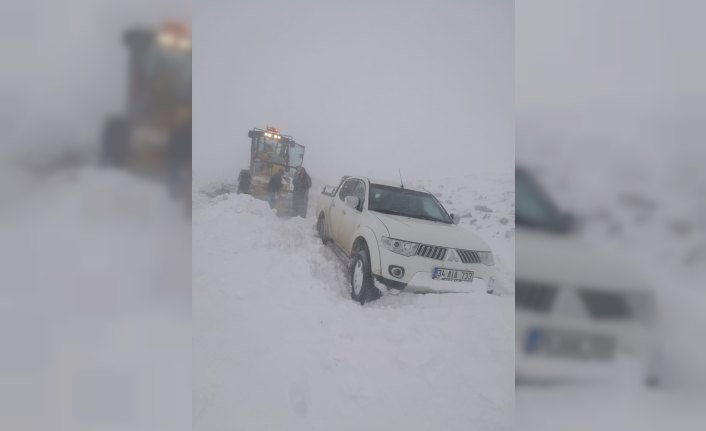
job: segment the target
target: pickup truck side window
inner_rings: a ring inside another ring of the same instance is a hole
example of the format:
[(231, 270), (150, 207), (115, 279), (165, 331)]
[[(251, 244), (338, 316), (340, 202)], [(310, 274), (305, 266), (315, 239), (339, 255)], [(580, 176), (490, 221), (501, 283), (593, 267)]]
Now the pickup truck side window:
[(358, 208), (362, 209), (364, 204), (365, 198), (365, 184), (361, 181), (357, 181), (357, 183), (352, 195), (358, 197), (360, 203)]
[(343, 185), (339, 194), (339, 199), (344, 202), (346, 197), (352, 195), (353, 192), (357, 182), (357, 180), (353, 179), (348, 179)]

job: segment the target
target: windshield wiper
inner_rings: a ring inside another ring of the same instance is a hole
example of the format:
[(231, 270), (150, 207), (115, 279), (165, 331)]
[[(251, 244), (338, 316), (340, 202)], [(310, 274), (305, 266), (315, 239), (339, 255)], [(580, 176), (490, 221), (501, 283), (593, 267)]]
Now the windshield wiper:
[(448, 222), (440, 219), (429, 216), (421, 215), (410, 215), (409, 217), (417, 218), (427, 220), (436, 222), (447, 223), (448, 225)]
[(383, 213), (385, 214), (398, 215), (406, 217), (412, 217), (408, 214), (392, 210), (380, 208), (381, 209), (375, 208), (369, 208), (370, 211), (374, 211)]
[(422, 219), (436, 222), (447, 223), (448, 225), (448, 222), (429, 216), (422, 215), (418, 214), (414, 214), (404, 213), (392, 210), (386, 209), (368, 209), (371, 211), (381, 212), (381, 213), (394, 215), (405, 216), (403, 217)]

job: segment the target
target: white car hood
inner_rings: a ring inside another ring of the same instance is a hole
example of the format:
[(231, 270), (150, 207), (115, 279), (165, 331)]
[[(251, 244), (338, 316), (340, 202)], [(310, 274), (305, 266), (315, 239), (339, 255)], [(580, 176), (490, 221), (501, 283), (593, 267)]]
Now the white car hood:
[(461, 226), (401, 216), (384, 214), (376, 212), (371, 212), (384, 224), (388, 231), (390, 237), (402, 240), (410, 241), (424, 244), (465, 250), (486, 251), (490, 251), (490, 247), (481, 239)]
[(594, 248), (574, 237), (543, 232), (522, 228), (516, 230), (516, 279), (521, 280), (543, 281), (568, 286), (602, 288), (609, 290), (651, 290), (651, 286), (621, 259), (605, 250)]

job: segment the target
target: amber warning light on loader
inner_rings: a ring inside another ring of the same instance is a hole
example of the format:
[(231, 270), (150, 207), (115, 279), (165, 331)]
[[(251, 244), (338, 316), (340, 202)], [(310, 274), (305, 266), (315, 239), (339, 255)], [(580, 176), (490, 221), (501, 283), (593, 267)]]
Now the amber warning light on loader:
[(279, 134), (279, 129), (274, 127), (268, 126), (266, 127), (266, 131), (264, 134), (265, 137), (267, 137), (275, 139), (279, 139), (281, 138)]
[(160, 30), (156, 35), (158, 44), (166, 48), (182, 51), (189, 51), (192, 49), (192, 45), (189, 27), (185, 23), (169, 21), (171, 22), (165, 22)]

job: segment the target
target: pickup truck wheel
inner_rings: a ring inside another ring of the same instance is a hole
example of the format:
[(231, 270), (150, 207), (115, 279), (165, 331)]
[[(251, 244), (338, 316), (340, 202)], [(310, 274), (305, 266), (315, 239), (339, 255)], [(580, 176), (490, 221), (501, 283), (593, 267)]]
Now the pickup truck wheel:
[(378, 293), (373, 281), (367, 250), (361, 248), (356, 252), (350, 272), (351, 290), (351, 298), (362, 305), (367, 301), (379, 297)]
[(317, 229), (318, 235), (324, 245), (327, 244), (328, 240), (329, 239), (327, 235), (326, 228), (325, 219), (323, 215), (322, 215), (318, 217), (317, 225)]

